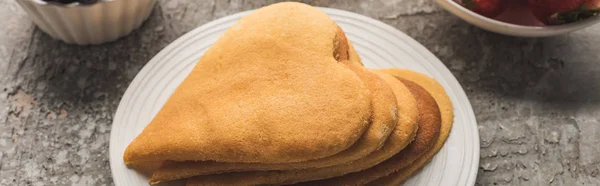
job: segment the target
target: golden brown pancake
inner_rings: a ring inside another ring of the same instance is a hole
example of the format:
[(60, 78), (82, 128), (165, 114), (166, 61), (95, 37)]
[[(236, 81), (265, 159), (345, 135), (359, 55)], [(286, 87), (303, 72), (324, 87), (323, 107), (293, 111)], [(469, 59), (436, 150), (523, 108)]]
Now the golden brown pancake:
[(155, 161), (151, 162), (133, 163), (129, 165), (129, 168), (134, 169), (138, 172), (148, 177), (152, 176), (154, 172), (160, 168), (162, 166), (163, 162), (158, 161)]
[[(350, 60), (350, 62), (356, 65), (363, 66), (364, 66), (361, 59), (359, 55), (356, 51), (350, 40), (348, 40), (349, 52), (349, 58), (352, 59), (358, 59), (356, 60)], [(345, 37), (345, 34), (344, 35)]]
[(260, 9), (243, 18), (225, 32), (223, 36), (209, 49), (151, 122), (131, 143), (125, 151), (124, 160), (128, 165), (135, 162), (178, 161), (205, 161), (259, 163), (286, 163), (306, 161), (332, 156), (349, 148), (361, 137), (368, 127), (372, 111), (371, 104), (371, 93), (357, 75), (338, 61), (341, 53), (348, 52), (339, 50), (338, 27), (326, 14), (312, 7), (299, 3), (278, 3)]
[(379, 186), (386, 185), (399, 185), (405, 181), (428, 163), (443, 146), (449, 135), (453, 122), (454, 118), (452, 102), (450, 100), (443, 87), (433, 79), (427, 76), (410, 70), (392, 69), (387, 69), (383, 71), (396, 77), (414, 82), (422, 87), (430, 93), (440, 108), (441, 118), (442, 120), (440, 134), (432, 149), (428, 150), (424, 155), (419, 158), (407, 167), (388, 176), (381, 178), (369, 183), (369, 185)]
[[(224, 163), (211, 161), (195, 162), (168, 162), (160, 169), (155, 171), (149, 182), (155, 184), (167, 181), (202, 175), (230, 172), (276, 170), (285, 170), (327, 167), (350, 162), (362, 158), (379, 149), (387, 139), (396, 125), (397, 121), (397, 110), (396, 97), (389, 85), (378, 76), (367, 71), (360, 63), (360, 59), (354, 50), (349, 50), (348, 53), (339, 53), (340, 63), (347, 65), (349, 69), (356, 73), (373, 95), (372, 106), (373, 111), (369, 128), (359, 140), (351, 147), (337, 154), (324, 158), (294, 163), (281, 163), (277, 164), (259, 163)], [(346, 47), (340, 45), (341, 50), (352, 48), (351, 44), (345, 37), (343, 32), (340, 28), (337, 33), (341, 43), (347, 43)]]
[(273, 184), (291, 184), (306, 181), (329, 178), (343, 175), (348, 173), (360, 171), (371, 167), (387, 159), (396, 154), (410, 143), (415, 135), (417, 128), (418, 112), (416, 100), (406, 86), (395, 78), (384, 73), (373, 71), (368, 71), (381, 77), (385, 82), (391, 86), (392, 90), (396, 96), (398, 107), (398, 122), (395, 129), (381, 148), (365, 157), (347, 164), (338, 165), (330, 167), (282, 171), (257, 171), (230, 173), (213, 175), (196, 176), (188, 180), (188, 185), (250, 185)]
[(441, 120), (440, 112), (435, 100), (427, 91), (415, 83), (407, 80), (401, 80), (408, 88), (415, 97), (417, 101), (419, 112), (419, 127), (415, 138), (407, 147), (397, 154), (383, 162), (371, 168), (358, 172), (347, 174), (343, 176), (320, 181), (310, 182), (311, 185), (362, 185), (395, 172), (406, 167), (412, 163), (424, 153), (431, 149), (433, 145), (436, 141), (439, 135)]

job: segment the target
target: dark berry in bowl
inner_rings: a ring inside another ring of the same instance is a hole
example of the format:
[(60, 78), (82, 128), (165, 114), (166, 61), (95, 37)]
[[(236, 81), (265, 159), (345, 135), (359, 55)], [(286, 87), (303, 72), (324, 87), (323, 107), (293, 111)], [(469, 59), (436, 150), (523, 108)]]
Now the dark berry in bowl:
[(81, 4), (93, 4), (97, 2), (99, 0), (79, 0), (78, 2)]

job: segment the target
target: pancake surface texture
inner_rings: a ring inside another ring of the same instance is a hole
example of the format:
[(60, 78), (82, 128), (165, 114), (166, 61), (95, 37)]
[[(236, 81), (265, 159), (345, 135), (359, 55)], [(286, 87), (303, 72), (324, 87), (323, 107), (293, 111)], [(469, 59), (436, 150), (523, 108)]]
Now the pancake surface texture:
[(327, 167), (350, 162), (362, 158), (379, 149), (391, 134), (397, 123), (397, 105), (396, 97), (391, 88), (388, 84), (376, 75), (371, 73), (361, 66), (357, 65), (351, 61), (359, 61), (350, 54), (350, 61), (341, 61), (358, 75), (372, 93), (372, 105), (373, 111), (371, 119), (371, 124), (362, 137), (351, 147), (337, 154), (324, 158), (295, 163), (268, 164), (250, 163), (231, 163), (209, 162), (170, 162), (154, 173), (151, 178), (150, 183), (154, 184), (166, 181), (187, 178), (194, 176), (228, 172), (234, 172), (264, 170), (285, 170)]
[(430, 93), (440, 108), (441, 118), (441, 128), (439, 136), (433, 147), (411, 164), (403, 169), (388, 176), (381, 178), (369, 183), (369, 185), (379, 186), (386, 185), (398, 185), (404, 182), (428, 163), (443, 146), (449, 135), (454, 120), (453, 107), (451, 102), (443, 87), (433, 79), (427, 76), (410, 70), (390, 69), (385, 69), (383, 71), (396, 77), (402, 79), (414, 82), (422, 87)]
[[(378, 150), (365, 157), (347, 164), (343, 164), (329, 167), (284, 171), (262, 171), (242, 172), (213, 175), (209, 175), (193, 177), (188, 180), (188, 185), (250, 185), (273, 184), (292, 184), (300, 182), (330, 178), (343, 175), (348, 173), (360, 171), (371, 167), (389, 158), (400, 151), (410, 143), (414, 136), (417, 130), (418, 112), (417, 104), (415, 99), (407, 87), (395, 78), (385, 74), (364, 70), (368, 73), (373, 73), (372, 75), (379, 77), (392, 88), (393, 93), (395, 94), (398, 106), (398, 119), (396, 127), (382, 147)], [(306, 185), (313, 185), (310, 181)]]
[(407, 80), (401, 80), (409, 89), (415, 97), (417, 101), (419, 112), (419, 128), (414, 140), (403, 150), (389, 159), (371, 168), (358, 172), (352, 173), (339, 177), (337, 177), (326, 180), (319, 181), (317, 185), (362, 185), (400, 170), (406, 167), (415, 161), (424, 153), (430, 150), (437, 139), (439, 135), (441, 120), (440, 112), (435, 100), (427, 91), (415, 83)]
[(129, 164), (170, 160), (177, 161), (205, 161), (257, 163), (285, 163), (307, 161), (332, 156), (349, 148), (361, 137), (368, 127), (372, 111), (371, 104), (372, 94), (357, 75), (338, 61), (340, 55), (337, 25), (324, 13), (312, 7), (299, 3), (278, 3), (260, 9), (243, 18), (229, 29), (203, 56), (190, 74), (176, 90), (152, 121), (133, 141), (124, 152), (124, 161)]

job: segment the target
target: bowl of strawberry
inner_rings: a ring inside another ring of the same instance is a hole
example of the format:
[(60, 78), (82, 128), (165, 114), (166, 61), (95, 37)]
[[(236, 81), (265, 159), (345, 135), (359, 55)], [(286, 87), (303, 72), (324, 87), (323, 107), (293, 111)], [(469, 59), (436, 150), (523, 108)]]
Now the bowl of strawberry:
[(466, 21), (481, 28), (494, 32), (507, 35), (527, 37), (542, 37), (553, 36), (563, 34), (584, 28), (600, 22), (600, 0), (436, 0), (438, 4), (448, 11)]

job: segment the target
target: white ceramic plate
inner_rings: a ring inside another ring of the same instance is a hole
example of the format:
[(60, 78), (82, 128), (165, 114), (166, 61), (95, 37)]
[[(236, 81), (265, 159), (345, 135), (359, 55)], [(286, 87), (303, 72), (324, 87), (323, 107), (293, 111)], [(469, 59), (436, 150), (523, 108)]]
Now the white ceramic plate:
[[(444, 86), (454, 105), (455, 119), (451, 134), (446, 144), (429, 165), (408, 181), (405, 185), (433, 186), (450, 185), (462, 186), (474, 185), (479, 161), (479, 140), (476, 122), (472, 108), (464, 91), (449, 70), (431, 53), (424, 47), (408, 36), (392, 27), (373, 19), (353, 13), (333, 9), (321, 8), (327, 13), (342, 27), (360, 55), (365, 65), (371, 68), (406, 68), (430, 75), (436, 79)], [(225, 30), (250, 12), (242, 12), (213, 21), (189, 32), (173, 42), (155, 56), (136, 76), (123, 96), (114, 118), (110, 142), (110, 164), (114, 181), (117, 186), (130, 186), (147, 185), (147, 177), (125, 167), (122, 157), (125, 148), (145, 127), (191, 70), (200, 57), (219, 37)]]

